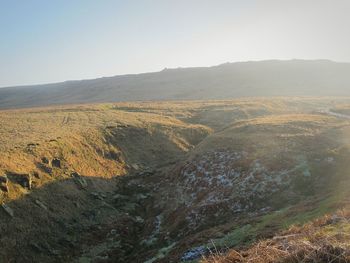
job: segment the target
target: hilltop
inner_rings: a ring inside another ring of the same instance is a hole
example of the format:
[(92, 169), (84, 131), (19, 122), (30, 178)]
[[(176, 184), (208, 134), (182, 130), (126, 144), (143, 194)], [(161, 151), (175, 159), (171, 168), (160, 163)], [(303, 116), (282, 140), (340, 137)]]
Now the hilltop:
[(159, 72), (109, 77), (88, 80), (70, 81), (52, 84), (4, 88), (0, 88), (0, 109), (12, 108), (83, 103), (134, 101), (167, 100), (196, 100), (229, 99), (243, 97), (276, 96), (323, 96), (349, 96), (350, 74), (350, 63), (339, 63), (326, 60), (294, 60), (284, 61), (272, 60), (268, 61), (228, 63), (211, 67), (165, 69)]

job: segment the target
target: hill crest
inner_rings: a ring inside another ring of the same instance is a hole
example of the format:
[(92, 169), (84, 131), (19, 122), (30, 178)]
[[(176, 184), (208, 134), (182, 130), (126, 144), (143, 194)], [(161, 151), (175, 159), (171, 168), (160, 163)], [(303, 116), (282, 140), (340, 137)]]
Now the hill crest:
[(328, 60), (267, 60), (267, 61), (227, 63), (211, 67), (175, 68), (149, 73), (121, 75), (87, 80), (77, 80), (58, 83), (0, 88), (0, 109), (34, 107), (38, 106), (59, 105), (81, 103), (117, 102), (126, 101), (188, 100), (200, 100), (229, 99), (245, 97), (272, 96), (350, 96), (350, 63), (333, 62)]

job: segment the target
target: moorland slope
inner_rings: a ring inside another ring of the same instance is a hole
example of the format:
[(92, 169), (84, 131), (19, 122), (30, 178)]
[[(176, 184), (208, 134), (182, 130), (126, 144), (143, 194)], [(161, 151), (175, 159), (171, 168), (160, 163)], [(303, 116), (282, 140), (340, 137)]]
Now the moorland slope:
[[(303, 224), (319, 218), (324, 224), (312, 223), (308, 229), (318, 241), (319, 233), (331, 232), (330, 237), (347, 227), (348, 217), (345, 213), (340, 220), (336, 210), (346, 208), (348, 204), (350, 140), (349, 98), (285, 98), (242, 99), (219, 101), (155, 102), (92, 104), (0, 111), (0, 203), (0, 262), (160, 262), (198, 261), (205, 255), (207, 261), (229, 262), (236, 255), (248, 254), (261, 244), (274, 242), (269, 252), (278, 247), (283, 255), (283, 238), (278, 239), (272, 237), (298, 234), (308, 227)], [(337, 252), (340, 239), (345, 245), (346, 237), (330, 239)], [(227, 256), (215, 255), (228, 252)], [(311, 247), (307, 246), (308, 251), (312, 254)]]
[(4, 88), (0, 88), (0, 109), (12, 108), (79, 103), (132, 101), (167, 100), (197, 100), (226, 99), (244, 97), (273, 96), (320, 96), (350, 96), (349, 88), (350, 84), (350, 63), (340, 63), (324, 60), (316, 60), (312, 61), (304, 60), (277, 61), (270, 61), (229, 63), (211, 67), (166, 69), (159, 72), (108, 77), (89, 80), (73, 81), (52, 84)]

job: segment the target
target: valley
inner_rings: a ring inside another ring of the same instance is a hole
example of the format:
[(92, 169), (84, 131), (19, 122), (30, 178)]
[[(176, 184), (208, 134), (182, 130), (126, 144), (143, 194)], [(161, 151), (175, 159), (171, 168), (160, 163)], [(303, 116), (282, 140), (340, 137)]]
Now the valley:
[[(325, 220), (348, 208), (350, 179), (348, 172), (350, 168), (350, 97), (262, 97), (225, 100), (98, 103), (4, 110), (0, 111), (0, 228), (0, 262), (181, 262), (220, 262), (217, 257), (233, 257), (234, 251), (252, 251), (259, 242), (267, 242), (277, 236), (295, 234), (291, 229), (301, 229), (314, 220)], [(342, 228), (348, 227), (348, 215), (331, 224), (333, 233), (340, 222)]]

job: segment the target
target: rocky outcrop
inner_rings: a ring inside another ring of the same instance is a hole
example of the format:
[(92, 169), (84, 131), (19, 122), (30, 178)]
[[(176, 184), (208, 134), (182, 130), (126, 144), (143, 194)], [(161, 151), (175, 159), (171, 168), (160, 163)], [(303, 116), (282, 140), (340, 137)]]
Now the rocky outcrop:
[(9, 192), (8, 183), (8, 179), (6, 175), (2, 175), (4, 176), (0, 176), (0, 190), (4, 192)]
[(61, 160), (57, 158), (55, 158), (51, 160), (51, 165), (54, 169), (54, 167), (57, 168), (61, 168)]
[(31, 190), (32, 188), (32, 178), (31, 174), (24, 174), (8, 172), (7, 176), (12, 183), (18, 184), (24, 188)]
[(71, 177), (72, 177), (79, 188), (84, 189), (88, 186), (86, 179), (82, 177), (79, 173), (75, 172), (73, 172), (72, 174), (71, 172)]

